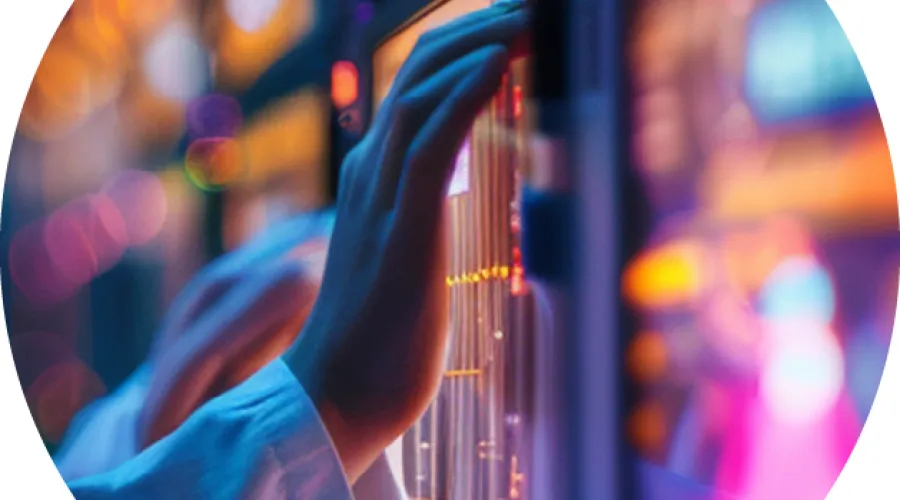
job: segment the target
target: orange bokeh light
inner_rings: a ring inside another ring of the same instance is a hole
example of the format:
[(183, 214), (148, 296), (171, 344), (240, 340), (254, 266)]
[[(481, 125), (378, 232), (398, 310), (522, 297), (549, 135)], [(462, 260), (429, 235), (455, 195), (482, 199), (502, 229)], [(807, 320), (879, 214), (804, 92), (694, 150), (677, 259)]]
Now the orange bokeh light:
[(627, 354), (627, 367), (629, 372), (638, 382), (645, 383), (657, 381), (664, 376), (668, 367), (668, 348), (661, 334), (654, 332), (641, 332), (632, 342)]
[(212, 189), (222, 187), (236, 180), (243, 169), (243, 160), (240, 147), (236, 140), (228, 138), (216, 138), (212, 139), (200, 139), (191, 144), (186, 155), (186, 170), (189, 177), (195, 184), (204, 189)]
[(357, 68), (353, 63), (346, 61), (339, 61), (332, 66), (332, 101), (335, 107), (339, 109), (345, 108), (355, 103), (358, 97), (359, 87), (359, 76)]
[(682, 242), (669, 244), (650, 251), (637, 257), (627, 268), (623, 277), (623, 293), (632, 304), (651, 309), (686, 306), (699, 296), (702, 287), (701, 272), (701, 248), (696, 243)]
[(651, 402), (641, 406), (631, 414), (627, 422), (627, 432), (632, 444), (638, 449), (648, 454), (654, 455), (659, 452), (665, 443), (668, 435), (668, 419), (663, 407), (659, 403)]
[(69, 131), (84, 120), (92, 109), (91, 78), (88, 62), (78, 51), (72, 48), (59, 38), (55, 38), (50, 44), (35, 75), (21, 115), (21, 123), (23, 130), (28, 134), (39, 139), (54, 138)]

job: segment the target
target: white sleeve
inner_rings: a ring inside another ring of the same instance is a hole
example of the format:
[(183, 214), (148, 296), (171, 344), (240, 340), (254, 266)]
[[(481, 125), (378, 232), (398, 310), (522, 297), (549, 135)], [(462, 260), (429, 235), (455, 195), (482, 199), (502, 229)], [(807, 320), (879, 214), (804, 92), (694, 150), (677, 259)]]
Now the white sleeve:
[(353, 487), (354, 498), (357, 500), (408, 500), (399, 482), (395, 472), (392, 470), (385, 454), (382, 454), (376, 461), (356, 482)]
[(309, 398), (287, 366), (279, 358), (240, 386), (211, 401), (196, 412), (175, 432), (120, 466), (106, 473), (75, 480), (68, 484), (77, 500), (125, 499), (130, 500), (154, 500), (162, 498), (170, 500), (348, 500), (353, 498), (333, 445)]
[(64, 480), (68, 482), (87, 476), (99, 474), (109, 471), (135, 456), (138, 452), (136, 429), (140, 412), (145, 400), (150, 371), (150, 367), (142, 366), (113, 393), (89, 405), (75, 416), (54, 459), (56, 465)]

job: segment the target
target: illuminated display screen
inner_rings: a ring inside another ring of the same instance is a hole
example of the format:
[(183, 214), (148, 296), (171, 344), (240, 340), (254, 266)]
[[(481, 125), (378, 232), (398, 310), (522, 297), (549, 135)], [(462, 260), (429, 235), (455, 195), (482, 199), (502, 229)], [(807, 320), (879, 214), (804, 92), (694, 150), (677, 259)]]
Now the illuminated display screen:
[[(456, 168), (449, 187), (446, 210), (449, 234), (447, 286), (450, 290), (450, 346), (444, 380), (435, 403), (403, 439), (402, 477), (408, 495), (413, 498), (459, 500), (529, 499), (527, 484), (529, 461), (526, 435), (529, 423), (528, 368), (532, 329), (529, 313), (531, 298), (524, 282), (519, 245), (517, 206), (526, 130), (523, 94), (527, 94), (525, 61), (513, 63), (502, 90), (477, 119), (456, 160)], [(490, 5), (489, 0), (456, 0), (443, 3), (377, 48), (373, 61), (374, 109), (387, 96), (398, 70), (411, 52), (419, 36), (430, 29)]]
[(373, 97), (375, 109), (383, 101), (389, 91), (400, 68), (409, 56), (421, 35), (430, 30), (462, 16), (488, 7), (493, 2), (490, 0), (453, 0), (440, 3), (425, 16), (413, 23), (378, 47), (373, 60)]

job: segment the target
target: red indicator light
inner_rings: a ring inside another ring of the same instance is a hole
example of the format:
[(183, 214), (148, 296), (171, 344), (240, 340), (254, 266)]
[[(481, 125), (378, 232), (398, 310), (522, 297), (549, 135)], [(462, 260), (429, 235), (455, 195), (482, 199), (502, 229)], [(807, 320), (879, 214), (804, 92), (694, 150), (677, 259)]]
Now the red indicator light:
[(339, 109), (345, 108), (355, 103), (358, 97), (359, 87), (359, 74), (357, 68), (353, 63), (346, 61), (339, 61), (332, 66), (332, 88), (331, 93), (334, 106)]
[(523, 113), (523, 91), (521, 85), (516, 85), (513, 89), (513, 114), (514, 118), (518, 119), (522, 117)]

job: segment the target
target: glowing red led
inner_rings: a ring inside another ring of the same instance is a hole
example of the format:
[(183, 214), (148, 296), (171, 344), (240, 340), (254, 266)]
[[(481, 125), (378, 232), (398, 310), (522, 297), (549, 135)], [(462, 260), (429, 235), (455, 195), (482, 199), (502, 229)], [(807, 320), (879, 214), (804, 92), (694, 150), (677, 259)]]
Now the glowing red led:
[(355, 103), (358, 98), (359, 88), (359, 74), (357, 68), (352, 62), (346, 61), (339, 61), (334, 64), (332, 68), (332, 87), (331, 91), (333, 104), (336, 108), (341, 109), (345, 108)]
[(522, 117), (523, 113), (523, 91), (521, 85), (516, 85), (513, 89), (513, 116), (517, 119)]

